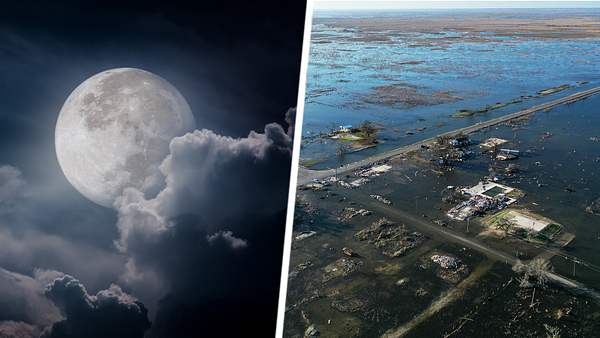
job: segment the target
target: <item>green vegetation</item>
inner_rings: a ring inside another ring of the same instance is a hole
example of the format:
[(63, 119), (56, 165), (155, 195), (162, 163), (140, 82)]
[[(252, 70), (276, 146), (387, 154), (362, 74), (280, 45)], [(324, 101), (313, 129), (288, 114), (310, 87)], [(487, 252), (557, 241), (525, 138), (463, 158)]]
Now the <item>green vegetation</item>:
[(568, 84), (564, 84), (556, 87), (553, 87), (539, 91), (538, 94), (538, 95), (543, 96), (545, 96), (560, 92), (561, 91), (563, 91), (572, 87), (572, 86)]
[(306, 168), (310, 168), (315, 166), (325, 161), (325, 159), (308, 159), (306, 160), (302, 160), (300, 161), (300, 165)]
[(377, 138), (377, 134), (380, 129), (373, 122), (369, 121), (363, 121), (358, 127), (352, 128), (347, 131), (336, 130), (332, 128), (332, 132), (328, 136), (333, 139), (345, 142), (352, 142), (351, 147), (355, 149), (363, 149), (367, 147), (375, 146), (378, 142)]
[(538, 240), (545, 242), (550, 240), (553, 239), (556, 234), (559, 233), (562, 228), (562, 226), (558, 224), (552, 223), (551, 223), (542, 230), (535, 235), (533, 239)]
[(523, 96), (520, 98), (514, 99), (508, 102), (498, 102), (494, 104), (487, 105), (483, 108), (477, 109), (461, 109), (451, 115), (451, 117), (458, 118), (463, 118), (472, 116), (476, 114), (481, 114), (486, 113), (490, 111), (498, 109), (503, 108), (510, 105), (523, 102), (525, 99), (538, 98), (560, 92), (567, 89), (574, 87), (569, 84), (564, 84), (559, 86), (549, 88), (538, 91), (536, 95)]

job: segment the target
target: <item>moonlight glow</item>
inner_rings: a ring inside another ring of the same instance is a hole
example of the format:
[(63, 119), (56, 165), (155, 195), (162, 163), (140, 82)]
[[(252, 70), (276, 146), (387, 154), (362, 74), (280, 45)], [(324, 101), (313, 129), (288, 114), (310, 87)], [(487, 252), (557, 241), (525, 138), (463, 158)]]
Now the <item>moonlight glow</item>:
[(143, 70), (132, 68), (120, 68), (102, 72), (86, 80), (72, 92), (62, 107), (56, 126), (55, 140), (57, 157), (63, 172), (70, 183), (82, 194), (95, 203), (110, 207), (125, 187), (134, 187), (146, 193), (156, 192), (162, 183), (162, 176), (159, 170), (160, 163), (168, 155), (170, 139), (195, 129), (195, 122), (189, 106), (183, 96), (170, 83), (158, 76)]

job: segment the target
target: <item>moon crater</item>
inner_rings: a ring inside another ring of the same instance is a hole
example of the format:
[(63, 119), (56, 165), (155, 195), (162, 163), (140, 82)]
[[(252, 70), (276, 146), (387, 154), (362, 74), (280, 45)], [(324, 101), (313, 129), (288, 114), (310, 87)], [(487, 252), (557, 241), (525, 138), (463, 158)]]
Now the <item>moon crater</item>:
[(105, 71), (95, 75), (81, 83), (69, 96), (61, 109), (56, 126), (55, 137), (56, 152), (59, 164), (68, 181), (84, 196), (97, 204), (110, 207), (126, 187), (133, 187), (147, 194), (156, 193), (164, 181), (159, 167), (163, 159), (168, 155), (170, 140), (195, 129), (195, 121), (188, 103), (175, 87), (162, 78), (150, 72), (134, 68), (119, 68)]

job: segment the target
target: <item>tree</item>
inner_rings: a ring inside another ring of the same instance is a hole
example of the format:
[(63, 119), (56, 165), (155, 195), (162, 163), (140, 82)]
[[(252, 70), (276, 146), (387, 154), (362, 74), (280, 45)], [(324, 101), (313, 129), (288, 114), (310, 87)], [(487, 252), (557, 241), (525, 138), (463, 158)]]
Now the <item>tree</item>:
[(513, 271), (514, 271), (523, 275), (519, 278), (520, 286), (523, 287), (534, 287), (546, 288), (549, 281), (548, 273), (552, 267), (548, 261), (541, 258), (535, 258), (526, 264), (523, 263), (519, 260), (513, 267)]
[(366, 120), (364, 121), (363, 121), (359, 127), (359, 129), (364, 135), (367, 139), (374, 137), (377, 131), (377, 129), (373, 123), (373, 122)]
[(551, 326), (547, 324), (544, 324), (544, 328), (546, 329), (546, 337), (549, 338), (560, 338), (560, 336), (561, 330), (557, 327)]

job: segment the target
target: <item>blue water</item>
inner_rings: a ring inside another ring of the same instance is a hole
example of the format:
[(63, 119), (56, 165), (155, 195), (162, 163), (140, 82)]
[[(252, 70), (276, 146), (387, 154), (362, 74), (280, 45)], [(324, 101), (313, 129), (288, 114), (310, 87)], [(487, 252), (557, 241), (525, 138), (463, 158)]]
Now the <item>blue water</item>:
[[(339, 161), (335, 157), (336, 141), (314, 137), (338, 125), (356, 125), (365, 120), (377, 122), (383, 127), (380, 133), (381, 144), (374, 148), (346, 155), (342, 161), (351, 162), (402, 145), (408, 144), (450, 130), (472, 124), (600, 84), (600, 38), (535, 40), (488, 34), (473, 36), (466, 33), (442, 32), (438, 34), (410, 33), (402, 35), (378, 31), (390, 41), (355, 41), (359, 34), (351, 27), (337, 27), (322, 23), (317, 18), (313, 24), (307, 80), (307, 94), (304, 114), (302, 159), (326, 159), (314, 168), (332, 167)], [(432, 105), (390, 105), (370, 100), (374, 87), (405, 83), (417, 87), (418, 94), (429, 95), (435, 92), (448, 92), (462, 100)], [(449, 116), (460, 109), (475, 109), (499, 102), (506, 102), (523, 96), (534, 95), (540, 90), (564, 84), (574, 85), (572, 89), (541, 98), (529, 100), (484, 114), (458, 119)], [(489, 39), (493, 42), (467, 42), (459, 40), (444, 46), (415, 45), (423, 42), (435, 44), (436, 39), (458, 36)], [(546, 10), (533, 14), (506, 9), (501, 15), (515, 17), (542, 14), (547, 17), (564, 15), (564, 11)], [(590, 9), (585, 11), (586, 16), (600, 16), (600, 10)], [(353, 12), (347, 15), (373, 17), (374, 13)], [(410, 136), (405, 132), (417, 128), (427, 128)], [(411, 13), (386, 13), (386, 16), (405, 16)], [(432, 16), (447, 13), (441, 11), (426, 13)], [(401, 64), (404, 62), (418, 62), (418, 64)], [(582, 13), (573, 10), (573, 14)]]

